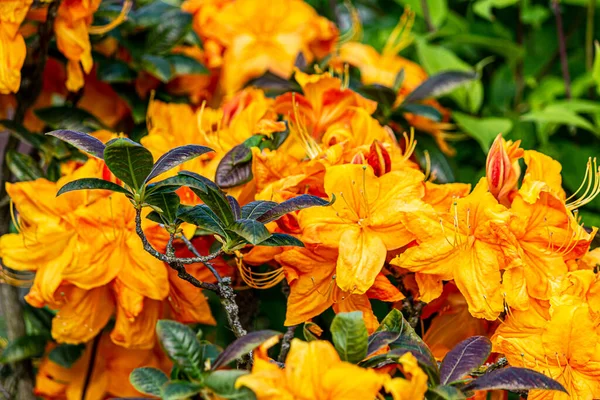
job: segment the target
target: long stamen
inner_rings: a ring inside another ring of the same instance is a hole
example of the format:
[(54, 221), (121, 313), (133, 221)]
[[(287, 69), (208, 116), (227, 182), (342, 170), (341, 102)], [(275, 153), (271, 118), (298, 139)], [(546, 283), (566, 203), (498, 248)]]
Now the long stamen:
[(352, 41), (360, 41), (362, 38), (362, 32), (363, 32), (361, 19), (357, 9), (355, 8), (349, 0), (344, 1), (344, 5), (347, 9), (350, 15), (351, 26), (350, 26), (349, 30), (340, 35), (338, 41), (338, 45), (340, 45)]
[(122, 7), (121, 11), (118, 16), (114, 20), (109, 23), (105, 25), (99, 26), (91, 26), (87, 29), (89, 34), (97, 35), (101, 35), (106, 33), (118, 26), (127, 19), (127, 15), (131, 8), (133, 3), (132, 0), (125, 0)]
[(393, 56), (398, 54), (403, 49), (409, 45), (412, 41), (410, 34), (415, 18), (415, 13), (408, 7), (406, 7), (404, 13), (400, 18), (398, 23), (393, 30), (387, 40), (381, 55), (388, 56)]
[[(570, 211), (581, 207), (592, 201), (600, 192), (600, 170), (598, 167), (596, 158), (590, 158), (587, 163), (585, 176), (581, 185), (575, 193), (567, 199), (567, 207)], [(585, 186), (585, 192), (575, 200), (571, 201), (570, 200), (576, 197), (578, 194)]]
[(452, 243), (448, 238), (448, 237), (445, 232), (444, 222), (442, 218), (439, 219), (441, 220), (439, 220), (442, 231), (442, 233), (445, 239), (448, 243), (448, 244), (454, 248), (456, 247), (456, 243)]
[(260, 289), (267, 289), (276, 285), (285, 278), (283, 267), (281, 267), (275, 270), (264, 273), (255, 272), (249, 267), (244, 264), (241, 255), (236, 255), (236, 265), (242, 279), (249, 287)]
[(404, 160), (408, 160), (411, 156), (416, 148), (417, 142), (415, 139), (414, 127), (411, 127), (410, 134), (409, 136), (405, 131), (403, 135), (405, 142), (405, 149), (403, 154), (403, 158)]

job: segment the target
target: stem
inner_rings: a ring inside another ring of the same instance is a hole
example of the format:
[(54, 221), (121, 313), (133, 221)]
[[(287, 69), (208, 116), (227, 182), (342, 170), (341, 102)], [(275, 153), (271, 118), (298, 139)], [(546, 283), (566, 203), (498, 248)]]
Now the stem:
[(424, 18), (425, 21), (427, 26), (428, 32), (435, 32), (435, 27), (433, 23), (432, 22), (428, 4), (426, 0), (420, 0), (420, 2)]
[(281, 347), (280, 353), (278, 357), (278, 362), (283, 363), (284, 364), (291, 346), (290, 342), (294, 337), (295, 331), (298, 325), (294, 325), (288, 327), (286, 332), (283, 337)]
[[(181, 235), (181, 239), (186, 245), (189, 251), (197, 257), (202, 257), (194, 246), (189, 239), (186, 238), (185, 235)], [(222, 278), (218, 272), (210, 262), (206, 261), (204, 263), (206, 267), (210, 270), (217, 280), (217, 282), (222, 283)]]
[(98, 347), (102, 333), (99, 333), (94, 339), (92, 345), (90, 359), (83, 386), (82, 391), (82, 395), (81, 400), (85, 400), (91, 379), (93, 374), (97, 353)]
[(568, 61), (566, 47), (566, 42), (564, 33), (562, 16), (560, 11), (560, 7), (557, 0), (552, 0), (552, 9), (555, 15), (560, 57), (562, 72), (565, 83), (565, 95), (567, 99), (571, 99), (571, 85), (569, 72), (568, 67)]
[[(231, 280), (229, 277), (221, 278), (217, 285), (200, 281), (186, 271), (184, 264), (201, 263), (213, 270), (213, 266), (208, 262), (221, 254), (223, 250), (220, 250), (207, 256), (198, 256), (194, 258), (175, 258), (173, 246), (174, 234), (171, 234), (167, 247), (167, 254), (163, 254), (158, 251), (150, 244), (145, 235), (142, 228), (141, 213), (141, 208), (137, 206), (135, 219), (136, 227), (136, 231), (142, 242), (145, 250), (156, 258), (168, 264), (170, 268), (175, 269), (178, 273), (178, 277), (189, 282), (196, 287), (213, 291), (219, 296), (222, 305), (226, 312), (227, 318), (232, 330), (237, 338), (244, 336), (248, 333), (243, 327), (239, 319), (239, 309), (235, 299), (235, 292), (231, 286)], [(197, 251), (194, 247), (195, 255)]]

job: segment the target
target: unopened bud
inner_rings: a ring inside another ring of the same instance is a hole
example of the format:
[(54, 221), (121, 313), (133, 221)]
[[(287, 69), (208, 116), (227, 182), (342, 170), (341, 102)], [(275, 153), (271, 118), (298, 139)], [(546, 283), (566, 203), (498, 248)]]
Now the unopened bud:
[(376, 176), (381, 176), (391, 171), (391, 158), (389, 153), (382, 143), (376, 140), (371, 144), (369, 153), (367, 156), (367, 162), (373, 169)]

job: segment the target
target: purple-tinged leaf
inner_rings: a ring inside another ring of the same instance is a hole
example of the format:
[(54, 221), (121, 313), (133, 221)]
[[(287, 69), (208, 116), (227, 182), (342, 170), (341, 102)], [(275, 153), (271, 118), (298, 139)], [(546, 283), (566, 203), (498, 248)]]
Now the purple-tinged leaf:
[(268, 201), (256, 200), (258, 201), (253, 201), (243, 206), (241, 210), (242, 214), (242, 218), (247, 219), (257, 219), (265, 213), (273, 208), (279, 204), (272, 201)]
[(330, 206), (335, 200), (335, 196), (332, 196), (332, 201), (308, 194), (304, 194), (285, 201), (272, 208), (257, 219), (259, 222), (266, 223), (274, 221), (286, 214), (295, 211), (315, 206)]
[(109, 190), (115, 192), (122, 193), (130, 197), (131, 193), (124, 188), (112, 182), (101, 179), (95, 178), (85, 178), (69, 182), (60, 188), (57, 194), (57, 197), (65, 193), (78, 190)]
[(498, 389), (503, 390), (515, 391), (520, 390), (554, 390), (568, 393), (564, 387), (558, 382), (543, 374), (526, 368), (512, 367), (508, 367), (490, 372), (468, 383), (464, 388), (465, 391), (494, 390)]
[(240, 205), (237, 200), (233, 197), (228, 195), (229, 196), (226, 196), (232, 210), (235, 218), (236, 220), (242, 218)]
[(478, 75), (474, 72), (456, 71), (446, 71), (432, 76), (422, 83), (405, 98), (404, 103), (412, 103), (429, 98), (436, 97), (446, 94), (458, 87), (473, 80), (477, 79)]
[(444, 385), (459, 380), (483, 364), (490, 354), (492, 347), (490, 340), (486, 337), (482, 336), (473, 336), (461, 342), (448, 352), (441, 364), (440, 372), (441, 382)]
[(381, 332), (376, 332), (369, 336), (368, 344), (367, 357), (371, 355), (379, 350), (385, 346), (397, 340), (400, 336), (400, 332), (380, 331)]
[(231, 149), (220, 161), (215, 174), (215, 181), (221, 188), (230, 188), (238, 186), (248, 182), (252, 179), (252, 153), (250, 149), (243, 144), (240, 144)]
[(271, 234), (268, 230), (263, 224), (259, 222), (254, 220), (244, 219), (239, 219), (232, 224), (227, 227), (227, 230), (235, 233), (244, 239), (251, 244), (256, 245), (269, 238)]
[(266, 239), (258, 244), (260, 246), (286, 246), (305, 247), (303, 242), (291, 235), (280, 233), (273, 233)]
[(213, 150), (205, 146), (195, 145), (186, 145), (184, 146), (177, 147), (169, 151), (159, 158), (153, 167), (145, 182), (149, 181), (161, 174), (185, 162), (195, 158)]
[(269, 339), (275, 336), (281, 336), (281, 333), (270, 330), (263, 330), (259, 331), (251, 332), (244, 336), (237, 339), (222, 352), (215, 360), (211, 368), (215, 370), (226, 365), (235, 360), (240, 358), (256, 348)]
[(57, 130), (46, 133), (46, 135), (54, 136), (61, 140), (70, 144), (80, 150), (96, 157), (100, 159), (104, 159), (104, 153), (105, 145), (98, 139), (88, 134), (70, 130)]

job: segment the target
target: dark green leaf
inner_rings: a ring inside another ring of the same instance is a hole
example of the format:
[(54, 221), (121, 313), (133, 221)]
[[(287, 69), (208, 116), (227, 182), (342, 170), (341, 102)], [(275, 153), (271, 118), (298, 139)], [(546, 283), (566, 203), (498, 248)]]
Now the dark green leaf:
[(392, 89), (397, 93), (401, 88), (405, 78), (405, 70), (403, 67), (396, 76), (394, 80), (394, 83)]
[(253, 400), (257, 398), (252, 391), (246, 387), (242, 387), (238, 389), (235, 388), (235, 381), (241, 376), (248, 374), (248, 371), (236, 370), (218, 370), (220, 371), (215, 371), (206, 376), (204, 383), (214, 394), (223, 399), (248, 400)]
[(131, 193), (124, 188), (112, 182), (101, 179), (95, 178), (84, 178), (69, 182), (60, 188), (57, 194), (59, 196), (65, 193), (78, 190), (108, 190), (129, 195)]
[(318, 335), (311, 330), (315, 330), (318, 332), (322, 332), (322, 330), (318, 325), (314, 323), (309, 321), (310, 322), (305, 322), (303, 326), (303, 335), (305, 339), (305, 341), (309, 342), (311, 341), (318, 340)]
[(52, 128), (55, 129), (62, 129), (89, 133), (97, 130), (106, 129), (106, 128), (95, 116), (84, 110), (68, 106), (53, 106), (36, 110), (34, 112), (38, 117)]
[(380, 332), (376, 332), (369, 336), (368, 340), (368, 344), (367, 355), (368, 356), (376, 352), (385, 346), (393, 342), (399, 338), (400, 334), (399, 332), (381, 331)]
[(157, 193), (174, 192), (178, 189), (183, 186), (190, 187), (202, 192), (206, 192), (207, 188), (205, 184), (192, 177), (180, 174), (166, 179), (165, 180), (153, 183), (147, 185), (146, 193), (149, 194)]
[(409, 113), (422, 116), (437, 122), (441, 121), (442, 115), (437, 109), (431, 106), (420, 104), (403, 104), (399, 110), (395, 110), (394, 113), (400, 111), (403, 113)]
[(5, 363), (11, 363), (20, 361), (34, 357), (40, 357), (44, 352), (46, 343), (49, 338), (45, 335), (30, 335), (18, 337), (14, 340), (9, 342), (0, 355), (0, 362)]
[(270, 210), (278, 204), (278, 203), (271, 201), (256, 200), (258, 201), (253, 201), (243, 206), (241, 210), (242, 214), (241, 213), (241, 218), (248, 219), (257, 219), (261, 216), (266, 212)]
[(174, 223), (177, 217), (177, 213), (180, 203), (180, 199), (178, 195), (174, 193), (158, 193), (147, 196), (144, 200), (144, 202), (152, 206), (162, 217), (166, 222), (170, 223)]
[(150, 2), (134, 11), (131, 12), (129, 16), (138, 27), (147, 28), (160, 24), (163, 20), (165, 15), (177, 8), (163, 1), (159, 0)]
[[(439, 183), (450, 183), (455, 181), (454, 173), (446, 155), (442, 152), (434, 141), (429, 135), (421, 134), (418, 139), (417, 148), (416, 146), (415, 153), (423, 170), (427, 169), (427, 164), (429, 164), (431, 175), (435, 177), (435, 181)], [(425, 156), (427, 151), (428, 157)]]
[(162, 388), (170, 379), (159, 369), (148, 367), (144, 367), (142, 368), (137, 368), (132, 371), (129, 377), (130, 382), (135, 389), (140, 392), (151, 396), (161, 397), (162, 392)]
[(198, 205), (179, 214), (178, 217), (182, 220), (197, 226), (203, 230), (213, 233), (225, 238), (226, 237), (225, 228), (218, 216), (206, 205)]
[(0, 120), (0, 128), (6, 129), (13, 136), (37, 149), (41, 149), (43, 145), (46, 141), (44, 136), (39, 134), (33, 133), (28, 130), (23, 126), (11, 120)]
[(515, 391), (520, 390), (554, 390), (568, 393), (564, 387), (559, 383), (545, 375), (535, 371), (525, 368), (510, 367), (490, 372), (472, 381), (465, 386), (463, 390), (467, 391), (494, 390), (498, 389)]
[(144, 182), (147, 182), (159, 175), (185, 162), (193, 159), (213, 150), (207, 147), (199, 145), (187, 145), (183, 146), (177, 147), (169, 151), (160, 157), (155, 164)]
[(235, 360), (240, 358), (253, 350), (267, 340), (275, 336), (279, 336), (282, 335), (278, 332), (270, 330), (264, 330), (247, 333), (249, 334), (237, 339), (223, 351), (215, 361), (212, 367), (213, 371), (226, 365)]
[(267, 95), (272, 96), (276, 96), (291, 92), (302, 92), (300, 85), (294, 80), (289, 80), (276, 75), (269, 71), (259, 77), (251, 80), (245, 86), (253, 86), (264, 90)]
[(300, 240), (291, 235), (279, 233), (274, 233), (269, 237), (258, 244), (261, 246), (289, 246), (304, 247), (304, 243)]
[(260, 243), (269, 237), (270, 233), (266, 227), (262, 223), (255, 220), (249, 219), (240, 219), (235, 222), (227, 227), (227, 229), (235, 233), (243, 238), (251, 244), (255, 245)]
[(177, 322), (168, 320), (159, 320), (156, 327), (157, 334), (162, 346), (169, 358), (181, 367), (182, 371), (186, 373), (191, 379), (200, 379), (202, 374), (201, 355), (201, 346), (194, 332), (187, 326)]
[(67, 130), (56, 130), (46, 133), (46, 135), (54, 136), (63, 141), (70, 144), (80, 150), (103, 160), (103, 154), (106, 146), (98, 139), (86, 133)]
[(285, 121), (286, 127), (285, 131), (275, 132), (271, 133), (269, 143), (270, 141), (270, 146), (268, 147), (272, 150), (278, 149), (285, 141), (288, 137), (290, 133), (289, 127), (288, 126), (287, 121)]
[(451, 350), (447, 353), (442, 362), (440, 369), (440, 374), (441, 384), (445, 385), (460, 379), (482, 365), (489, 356), (492, 349), (492, 345), (489, 339), (483, 336), (473, 336), (459, 343)]
[(107, 165), (111, 172), (118, 178), (137, 191), (144, 184), (145, 180), (152, 170), (153, 166), (153, 158), (151, 153), (141, 145), (126, 138), (117, 138), (108, 142), (104, 153), (104, 158)]
[(388, 109), (391, 109), (397, 97), (396, 92), (392, 89), (382, 85), (376, 84), (371, 85), (365, 85), (359, 88), (358, 92), (368, 98), (378, 102), (378, 104), (382, 105)]
[(125, 83), (133, 81), (136, 77), (135, 71), (130, 68), (127, 63), (119, 60), (108, 59), (98, 63), (97, 78), (101, 81), (109, 83)]
[(26, 154), (18, 152), (14, 150), (9, 150), (6, 154), (6, 162), (8, 167), (18, 181), (30, 181), (35, 180), (44, 176), (44, 172), (40, 167), (33, 159), (32, 157)]
[(182, 171), (180, 174), (192, 177), (198, 180), (206, 185), (206, 191), (204, 192), (193, 187), (191, 187), (192, 191), (215, 213), (225, 226), (232, 224), (235, 220), (231, 207), (225, 196), (224, 192), (210, 180), (197, 174), (187, 171)]
[(234, 197), (227, 195), (226, 197), (228, 201), (233, 212), (234, 216), (236, 220), (241, 218), (241, 208), (239, 203)]
[(462, 130), (479, 142), (484, 152), (487, 153), (494, 139), (499, 133), (506, 134), (512, 130), (513, 124), (511, 120), (507, 118), (478, 118), (458, 112), (453, 112), (452, 116)]
[(175, 78), (175, 76), (191, 74), (209, 74), (210, 72), (202, 63), (193, 58), (180, 54), (173, 54), (165, 57), (170, 64), (172, 69), (172, 74)]
[(426, 99), (438, 97), (451, 92), (456, 88), (462, 85), (478, 78), (477, 74), (473, 72), (453, 71), (445, 71), (432, 76), (422, 83), (405, 98), (404, 103), (412, 103)]
[(360, 310), (352, 312), (337, 314), (333, 320), (330, 328), (334, 345), (342, 360), (353, 363), (358, 363), (366, 357), (368, 345), (368, 332)]
[(266, 224), (266, 223), (274, 221), (291, 212), (315, 206), (329, 206), (335, 202), (335, 196), (333, 196), (331, 201), (315, 196), (307, 194), (304, 194), (285, 201), (272, 208), (260, 216), (257, 220), (262, 223)]
[(442, 385), (438, 386), (429, 388), (426, 394), (426, 399), (431, 400), (462, 400), (467, 398), (460, 390), (455, 387), (451, 386), (443, 386)]
[(166, 58), (149, 54), (145, 54), (141, 60), (141, 67), (162, 82), (166, 83), (170, 81), (172, 77), (171, 65)]
[(215, 360), (223, 350), (221, 348), (211, 343), (206, 341), (201, 341), (201, 362), (203, 369), (207, 370), (212, 366)]
[(199, 384), (191, 382), (185, 381), (170, 381), (165, 384), (162, 388), (161, 398), (164, 400), (182, 400), (187, 399), (198, 393), (202, 390), (203, 386)]
[(215, 181), (221, 188), (230, 188), (244, 184), (252, 180), (252, 151), (243, 144), (240, 144), (231, 149), (228, 153), (225, 154), (219, 163), (215, 176)]
[(164, 54), (169, 52), (176, 45), (180, 43), (191, 29), (192, 21), (192, 15), (184, 12), (178, 9), (174, 9), (165, 12), (162, 16), (160, 23), (153, 25), (146, 39), (145, 52), (152, 54)]
[(51, 350), (48, 356), (51, 361), (65, 368), (71, 368), (76, 361), (82, 356), (85, 349), (85, 345), (81, 344), (76, 345), (72, 344), (60, 344), (60, 345)]

